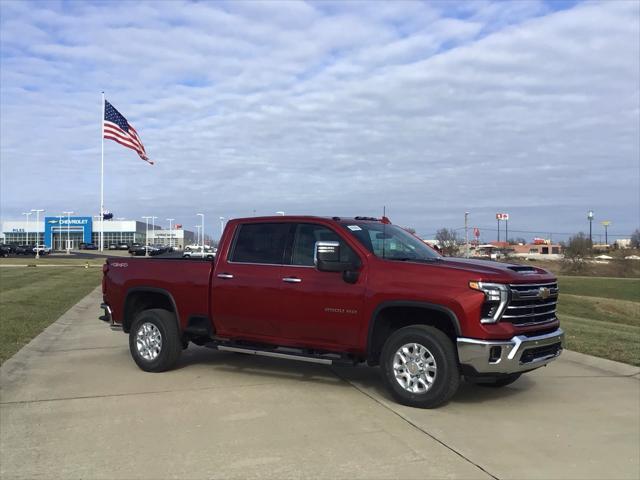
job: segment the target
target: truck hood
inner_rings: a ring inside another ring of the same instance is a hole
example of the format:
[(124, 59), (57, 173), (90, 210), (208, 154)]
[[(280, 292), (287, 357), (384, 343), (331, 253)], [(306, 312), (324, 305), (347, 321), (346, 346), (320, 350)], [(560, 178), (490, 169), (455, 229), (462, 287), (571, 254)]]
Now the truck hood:
[(436, 264), (438, 267), (450, 268), (470, 273), (478, 277), (477, 280), (490, 280), (517, 283), (527, 283), (549, 281), (556, 281), (555, 275), (543, 269), (533, 266), (504, 263), (487, 260), (481, 260), (458, 258), (444, 257), (441, 261)]

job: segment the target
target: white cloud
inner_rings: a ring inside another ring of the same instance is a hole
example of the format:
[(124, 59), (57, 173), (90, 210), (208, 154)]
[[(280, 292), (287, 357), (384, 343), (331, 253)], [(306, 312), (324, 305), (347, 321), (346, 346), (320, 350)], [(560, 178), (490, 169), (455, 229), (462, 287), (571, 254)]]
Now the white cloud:
[(96, 210), (99, 161), (99, 92), (104, 88), (109, 99), (137, 128), (157, 166), (150, 167), (117, 144), (106, 141), (106, 204), (113, 211), (133, 218), (154, 211), (189, 221), (197, 204), (214, 216), (233, 216), (280, 211), (317, 214), (378, 214), (386, 204), (394, 220), (428, 234), (443, 225), (458, 226), (463, 210), (471, 210), (474, 222), (492, 227), (495, 210), (511, 210), (513, 230), (574, 231), (584, 227), (583, 213), (590, 208), (613, 221), (618, 232), (627, 233), (639, 225), (639, 7), (635, 2), (610, 2), (580, 5), (569, 10), (553, 12), (541, 2), (430, 3), (364, 2), (311, 3), (235, 2), (228, 4), (167, 2), (127, 3), (127, 16), (102, 4), (64, 4), (64, 8), (14, 2), (3, 5), (0, 116), (2, 216), (11, 217), (28, 207), (43, 206), (51, 212), (84, 204), (89, 214)]

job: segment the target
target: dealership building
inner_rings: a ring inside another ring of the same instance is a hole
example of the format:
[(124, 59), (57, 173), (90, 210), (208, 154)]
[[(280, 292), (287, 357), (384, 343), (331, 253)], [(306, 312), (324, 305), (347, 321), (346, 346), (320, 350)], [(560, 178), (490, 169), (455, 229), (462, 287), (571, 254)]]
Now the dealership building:
[[(4, 243), (13, 244), (35, 244), (44, 245), (55, 250), (65, 250), (68, 242), (71, 249), (78, 249), (81, 243), (92, 243), (99, 247), (101, 226), (99, 219), (83, 216), (47, 216), (38, 222), (32, 220), (8, 221), (2, 222), (2, 234)], [(104, 248), (108, 248), (109, 244), (117, 242), (123, 242), (128, 244), (141, 243), (169, 245), (179, 248), (194, 243), (194, 233), (180, 228), (174, 228), (170, 230), (135, 220), (104, 220)]]

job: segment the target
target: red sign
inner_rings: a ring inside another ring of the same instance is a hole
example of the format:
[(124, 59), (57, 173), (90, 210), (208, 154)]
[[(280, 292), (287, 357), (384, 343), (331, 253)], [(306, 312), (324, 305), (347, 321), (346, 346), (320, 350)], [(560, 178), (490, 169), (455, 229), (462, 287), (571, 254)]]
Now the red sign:
[(473, 233), (476, 238), (478, 238), (480, 236), (480, 232), (479, 228), (475, 227), (474, 226)]
[(507, 213), (497, 213), (496, 215), (496, 219), (500, 221), (501, 220), (508, 221), (509, 219), (509, 214)]
[(182, 229), (182, 224), (176, 224), (174, 228), (177, 229)]

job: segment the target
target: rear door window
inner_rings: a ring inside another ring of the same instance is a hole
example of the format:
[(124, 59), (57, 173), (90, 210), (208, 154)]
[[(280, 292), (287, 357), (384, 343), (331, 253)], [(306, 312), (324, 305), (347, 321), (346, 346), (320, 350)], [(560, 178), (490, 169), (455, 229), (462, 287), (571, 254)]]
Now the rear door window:
[(290, 224), (284, 223), (254, 223), (241, 225), (237, 233), (231, 258), (231, 262), (237, 263), (282, 264), (290, 226)]

